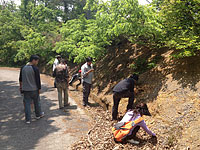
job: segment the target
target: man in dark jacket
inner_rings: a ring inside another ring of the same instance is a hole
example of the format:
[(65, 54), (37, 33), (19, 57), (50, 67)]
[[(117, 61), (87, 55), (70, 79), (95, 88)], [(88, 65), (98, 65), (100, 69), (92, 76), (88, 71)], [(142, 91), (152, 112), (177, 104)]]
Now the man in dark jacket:
[(114, 92), (113, 95), (113, 101), (112, 116), (112, 120), (117, 120), (118, 110), (118, 106), (121, 99), (122, 98), (129, 98), (128, 104), (127, 106), (127, 110), (131, 109), (133, 108), (134, 94), (134, 87), (135, 81), (138, 81), (138, 75), (134, 74), (132, 75), (128, 78), (121, 81), (114, 87), (113, 92)]
[(19, 80), (20, 84), (20, 90), (24, 95), (25, 112), (25, 116), (26, 122), (27, 123), (29, 124), (31, 120), (31, 109), (30, 107), (32, 100), (34, 103), (36, 117), (36, 119), (43, 117), (43, 115), (41, 111), (40, 100), (40, 95), (39, 97), (41, 86), (40, 76), (39, 69), (36, 67), (39, 61), (39, 57), (36, 55), (32, 55), (28, 64), (21, 68)]

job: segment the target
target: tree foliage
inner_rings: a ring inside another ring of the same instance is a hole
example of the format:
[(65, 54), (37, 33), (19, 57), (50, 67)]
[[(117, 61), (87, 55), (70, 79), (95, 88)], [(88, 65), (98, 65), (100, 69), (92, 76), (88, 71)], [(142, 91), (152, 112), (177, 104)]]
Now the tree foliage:
[(198, 0), (164, 0), (160, 6), (161, 9), (159, 13), (162, 19), (163, 27), (164, 25), (165, 41), (166, 45), (170, 47), (174, 47), (179, 50), (182, 50), (176, 55), (174, 56), (178, 57), (182, 57), (195, 55), (196, 51), (200, 49), (200, 1)]
[(200, 29), (199, 15), (200, 4), (199, 0), (155, 0), (149, 5), (139, 5), (138, 0), (110, 0), (106, 1), (96, 0), (23, 0), (19, 7), (12, 3), (0, 4), (0, 61), (6, 64), (25, 63), (31, 54), (39, 54), (44, 62), (51, 64), (55, 55), (60, 54), (77, 63), (81, 62), (88, 56), (98, 59), (108, 53), (107, 46), (118, 44), (122, 40), (126, 39), (133, 43), (149, 45), (149, 47), (162, 46), (174, 48), (178, 51), (175, 57), (187, 57), (195, 55), (200, 48), (200, 39), (199, 35)]

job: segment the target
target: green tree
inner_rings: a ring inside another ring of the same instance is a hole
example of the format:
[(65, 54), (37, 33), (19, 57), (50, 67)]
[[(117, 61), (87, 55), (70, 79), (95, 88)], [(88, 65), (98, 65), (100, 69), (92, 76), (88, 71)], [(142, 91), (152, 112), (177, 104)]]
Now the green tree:
[(191, 56), (195, 55), (196, 51), (200, 49), (200, 10), (200, 1), (196, 0), (175, 0), (177, 1), (172, 0), (168, 1), (169, 0), (165, 0), (161, 5), (161, 9), (159, 13), (162, 19), (162, 20), (164, 27), (164, 32), (167, 46), (177, 48), (175, 49), (182, 50), (176, 55), (174, 56), (179, 57)]
[(1, 6), (2, 8), (0, 11), (0, 58), (2, 62), (3, 63), (7, 65), (11, 64), (14, 65), (14, 58), (17, 52), (16, 43), (19, 40), (23, 39), (20, 30), (23, 25), (23, 23), (21, 20), (21, 18), (19, 12), (16, 8), (16, 6), (12, 3), (8, 3), (3, 6)]

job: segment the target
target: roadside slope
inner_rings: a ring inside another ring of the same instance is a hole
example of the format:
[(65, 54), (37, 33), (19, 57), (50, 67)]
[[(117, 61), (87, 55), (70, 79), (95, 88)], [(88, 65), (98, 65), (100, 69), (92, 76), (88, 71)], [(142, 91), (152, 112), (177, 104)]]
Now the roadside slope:
[[(167, 149), (173, 148), (184, 149), (188, 147), (195, 150), (200, 149), (200, 141), (198, 137), (200, 134), (200, 129), (198, 128), (200, 121), (200, 79), (200, 56), (198, 53), (196, 56), (179, 59), (171, 59), (171, 54), (175, 54), (173, 50), (165, 49), (150, 49), (146, 47), (141, 47), (124, 42), (118, 45), (110, 47), (106, 56), (96, 63), (95, 77), (94, 82), (94, 88), (92, 94), (96, 96), (111, 112), (112, 100), (112, 89), (119, 81), (127, 77), (134, 72), (140, 72), (140, 79), (138, 85), (136, 86), (137, 90), (135, 101), (135, 103), (143, 102), (147, 102), (153, 116), (150, 118), (146, 117), (147, 124), (158, 136), (159, 140), (158, 144), (155, 148), (160, 148), (161, 146)], [(127, 99), (123, 99), (120, 104), (119, 108), (121, 117), (125, 113), (125, 109), (127, 104)]]

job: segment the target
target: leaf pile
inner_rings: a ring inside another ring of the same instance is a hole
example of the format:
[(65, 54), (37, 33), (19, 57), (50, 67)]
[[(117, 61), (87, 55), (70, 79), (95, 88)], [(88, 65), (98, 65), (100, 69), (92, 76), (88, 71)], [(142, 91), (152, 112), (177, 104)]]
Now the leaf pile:
[[(87, 111), (92, 115), (93, 121), (92, 128), (90, 129), (85, 137), (83, 137), (70, 148), (73, 150), (111, 150), (132, 149), (142, 149), (146, 150), (159, 149), (172, 149), (177, 148), (176, 143), (175, 145), (173, 139), (170, 139), (171, 143), (165, 142), (169, 140), (167, 136), (166, 137), (158, 136), (160, 135), (156, 132), (158, 139), (157, 144), (153, 141), (151, 137), (141, 129), (139, 131), (137, 135), (137, 140), (141, 142), (140, 143), (139, 145), (133, 145), (128, 143), (126, 144), (115, 143), (113, 139), (112, 130), (112, 128), (115, 122), (111, 121), (111, 115), (109, 111), (105, 111), (100, 107), (86, 107)], [(122, 114), (119, 115), (122, 116)]]

